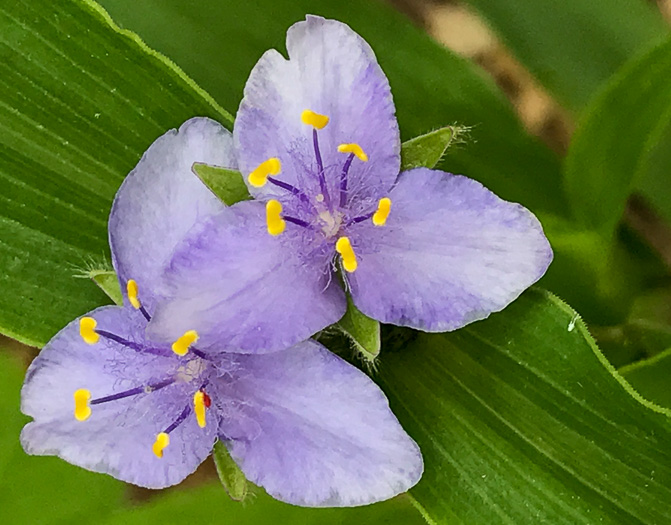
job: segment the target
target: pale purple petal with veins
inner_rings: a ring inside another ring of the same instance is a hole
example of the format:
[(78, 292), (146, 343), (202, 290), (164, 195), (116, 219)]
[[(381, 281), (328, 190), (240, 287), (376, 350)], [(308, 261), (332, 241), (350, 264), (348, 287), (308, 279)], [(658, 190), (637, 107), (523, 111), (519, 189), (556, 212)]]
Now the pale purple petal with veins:
[[(341, 169), (348, 156), (336, 150), (341, 143), (358, 143), (369, 156), (369, 163), (354, 162), (349, 171), (349, 186), (361, 199), (382, 197), (393, 183), (400, 168), (400, 137), (390, 87), (369, 45), (346, 24), (309, 15), (306, 20), (293, 25), (287, 32), (288, 61), (275, 50), (267, 51), (253, 69), (245, 87), (244, 96), (236, 117), (234, 136), (241, 171), (245, 176), (268, 158), (278, 157), (282, 164), (282, 171), (278, 178), (311, 194), (320, 193), (313, 141), (313, 128), (302, 123), (300, 114), (307, 109), (328, 116), (330, 121), (318, 134), (319, 148), (331, 199), (338, 199)], [(271, 183), (260, 189), (249, 187), (253, 194), (260, 197), (283, 195)]]
[(154, 298), (146, 294), (148, 290), (154, 291), (162, 269), (166, 264), (176, 246), (191, 228), (221, 210), (221, 202), (192, 172), (193, 162), (199, 162), (235, 169), (231, 134), (218, 123), (207, 118), (193, 118), (186, 122), (177, 130), (168, 131), (151, 145), (133, 171), (126, 177), (115, 198), (109, 221), (109, 235), (115, 268), (124, 288), (130, 278), (138, 283), (144, 306), (153, 309)]
[(444, 331), (453, 330), (503, 308), (543, 275), (552, 259), (552, 251), (539, 222), (528, 210), (518, 204), (503, 201), (476, 181), (438, 171), (420, 168), (403, 173), (389, 195), (392, 202), (391, 212), (385, 226), (375, 226), (369, 221), (353, 226), (349, 232), (358, 260), (357, 271), (347, 275), (354, 303), (363, 313), (382, 322), (406, 326), (428, 331)]
[[(420, 479), (423, 469), (422, 457), (417, 445), (403, 430), (389, 408), (385, 395), (367, 376), (315, 342), (309, 341), (285, 351), (272, 354), (239, 356), (240, 367), (234, 384), (220, 383), (218, 396), (245, 399), (246, 412), (258, 425), (248, 439), (238, 439), (225, 442), (232, 455), (250, 481), (262, 486), (277, 499), (301, 506), (355, 506), (388, 499), (411, 488)], [(221, 434), (229, 433), (227, 422), (222, 418)]]
[(297, 227), (285, 235), (273, 237), (266, 232), (264, 204), (257, 202), (243, 202), (224, 210), (187, 239), (176, 252), (165, 274), (164, 296), (175, 298), (160, 304), (148, 328), (153, 337), (168, 341), (174, 340), (187, 330), (196, 329), (200, 335), (198, 346), (216, 352), (240, 352), (245, 353), (268, 352), (284, 349), (309, 337), (323, 328), (338, 321), (345, 312), (346, 303), (343, 291), (330, 273), (330, 254), (324, 254), (324, 249), (300, 236), (308, 234), (304, 228)]

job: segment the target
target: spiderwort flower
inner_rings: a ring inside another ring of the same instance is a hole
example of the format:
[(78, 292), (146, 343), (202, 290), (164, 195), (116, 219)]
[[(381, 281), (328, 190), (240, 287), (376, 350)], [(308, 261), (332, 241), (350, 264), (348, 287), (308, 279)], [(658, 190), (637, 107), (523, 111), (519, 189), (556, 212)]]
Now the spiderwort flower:
[[(255, 201), (239, 203), (191, 234), (190, 239), (177, 249), (169, 269), (166, 292), (172, 299), (161, 306), (152, 324), (154, 333), (174, 337), (189, 326), (198, 326), (204, 345), (225, 345), (231, 342), (248, 352), (290, 345), (339, 320), (346, 308), (345, 295), (335, 275), (340, 272), (356, 306), (368, 316), (383, 322), (429, 331), (450, 331), (502, 309), (545, 273), (553, 255), (538, 220), (522, 206), (503, 201), (473, 179), (422, 168), (400, 173), (400, 139), (389, 85), (368, 44), (343, 23), (311, 16), (290, 28), (287, 37), (288, 60), (272, 49), (263, 55), (250, 74), (234, 127), (235, 154)], [(254, 339), (221, 330), (216, 320), (246, 327), (241, 334), (255, 333)], [(257, 299), (263, 289), (264, 301)]]
[(22, 411), (35, 419), (22, 430), (21, 441), (28, 454), (58, 455), (71, 463), (145, 487), (160, 488), (180, 482), (208, 456), (216, 439), (222, 440), (247, 477), (279, 499), (305, 506), (353, 506), (389, 498), (410, 488), (420, 478), (423, 466), (418, 447), (399, 425), (379, 388), (365, 375), (312, 340), (285, 350), (257, 355), (200, 350), (197, 330), (187, 330), (168, 345), (148, 338), (145, 328), (162, 299), (159, 293), (162, 269), (181, 236), (221, 209), (221, 203), (190, 173), (193, 162), (204, 162), (233, 168), (231, 134), (209, 119), (194, 119), (156, 140), (117, 193), (110, 218), (110, 241), (114, 262), (125, 297), (125, 306), (102, 306), (69, 324), (50, 341), (29, 368), (22, 392)]

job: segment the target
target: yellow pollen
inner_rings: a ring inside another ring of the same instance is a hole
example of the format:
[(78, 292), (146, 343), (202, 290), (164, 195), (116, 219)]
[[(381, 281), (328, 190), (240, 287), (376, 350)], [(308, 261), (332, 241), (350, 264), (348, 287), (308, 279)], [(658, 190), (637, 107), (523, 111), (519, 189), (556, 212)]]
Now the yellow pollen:
[(194, 409), (197, 421), (200, 428), (205, 428), (206, 424), (206, 415), (205, 396), (204, 392), (198, 390), (194, 395)]
[(310, 125), (317, 129), (322, 129), (328, 124), (329, 120), (328, 116), (316, 113), (307, 109), (302, 112), (301, 117), (302, 122), (307, 125)]
[(338, 147), (338, 151), (342, 153), (349, 153), (353, 154), (357, 157), (363, 162), (368, 162), (368, 157), (362, 148), (358, 144), (354, 143), (350, 143), (348, 144), (340, 144)]
[(163, 458), (163, 450), (168, 446), (170, 442), (170, 438), (168, 433), (162, 432), (157, 435), (157, 436), (152, 448), (153, 453), (159, 458)]
[(276, 236), (282, 233), (286, 227), (286, 221), (281, 217), (282, 205), (278, 200), (271, 199), (266, 204), (266, 214), (267, 230), (270, 235)]
[(385, 197), (380, 199), (377, 210), (373, 215), (372, 220), (375, 226), (383, 226), (386, 222), (390, 212), (391, 206), (391, 198)]
[(186, 355), (190, 346), (198, 340), (198, 333), (194, 330), (187, 331), (172, 344), (172, 349), (175, 354), (182, 356)]
[(91, 415), (92, 411), (89, 405), (89, 401), (91, 398), (91, 392), (87, 389), (79, 389), (74, 392), (74, 397), (75, 407), (74, 414), (75, 418), (79, 421), (86, 421)]
[(138, 298), (138, 287), (136, 281), (132, 279), (127, 281), (127, 294), (130, 304), (136, 309), (138, 309), (142, 306)]
[(340, 237), (336, 243), (336, 251), (341, 255), (342, 259), (343, 266), (346, 271), (351, 273), (355, 271), (358, 265), (357, 261), (356, 256), (352, 247), (350, 241), (348, 237), (342, 236), (344, 237)]
[(96, 320), (91, 317), (82, 317), (80, 320), (80, 334), (82, 338), (86, 343), (91, 345), (97, 343), (100, 337), (95, 331), (97, 324)]
[(281, 169), (281, 163), (279, 159), (275, 157), (272, 157), (262, 163), (248, 175), (248, 180), (251, 185), (255, 187), (262, 187), (266, 184), (268, 175), (276, 175), (280, 173)]

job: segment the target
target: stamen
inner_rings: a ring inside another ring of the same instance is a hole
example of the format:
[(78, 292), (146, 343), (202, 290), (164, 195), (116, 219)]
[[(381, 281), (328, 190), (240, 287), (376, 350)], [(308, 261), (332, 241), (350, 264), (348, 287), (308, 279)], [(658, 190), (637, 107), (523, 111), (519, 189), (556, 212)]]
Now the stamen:
[(155, 455), (159, 458), (163, 458), (163, 450), (169, 445), (170, 441), (169, 434), (173, 431), (186, 419), (190, 412), (190, 406), (187, 405), (177, 419), (162, 432), (158, 434), (152, 448)]
[(354, 272), (357, 268), (358, 264), (357, 261), (356, 256), (350, 242), (349, 238), (345, 236), (339, 238), (337, 242), (335, 247), (337, 252), (341, 255), (342, 259), (343, 266), (346, 271), (350, 273)]
[(327, 189), (324, 171), (323, 163), (320, 151), (318, 138), (317, 129), (313, 129), (313, 143), (318, 170), (318, 175), (321, 193), (324, 199), (325, 204), (330, 210), (330, 196)]
[(304, 192), (297, 188), (292, 185), (280, 180), (273, 178), (275, 177), (268, 176), (267, 181), (283, 189), (288, 191), (305, 203), (310, 205), (313, 208), (309, 198)]
[(146, 310), (139, 300), (138, 295), (138, 286), (136, 280), (130, 279), (127, 283), (127, 295), (130, 303), (135, 309), (139, 309), (148, 322), (151, 318)]
[(131, 349), (138, 352), (148, 353), (156, 355), (165, 356), (164, 349), (147, 347), (139, 343), (134, 342), (130, 341), (110, 332), (103, 330), (96, 330), (96, 335), (100, 336), (115, 342)]
[(92, 345), (98, 342), (100, 336), (95, 330), (97, 322), (94, 318), (90, 317), (82, 317), (80, 320), (80, 334), (83, 340), (88, 344)]
[(391, 204), (391, 198), (385, 197), (380, 199), (377, 210), (373, 215), (372, 220), (375, 226), (383, 226), (386, 222), (390, 212)]
[(262, 163), (248, 175), (248, 180), (251, 185), (255, 187), (263, 187), (266, 183), (267, 179), (269, 175), (276, 175), (280, 173), (281, 169), (281, 163), (279, 159), (275, 157), (272, 157)]
[(87, 389), (79, 389), (74, 392), (74, 398), (75, 406), (74, 415), (77, 420), (82, 422), (87, 420), (91, 416), (92, 411), (89, 405), (89, 401), (91, 397), (91, 392)]
[[(202, 390), (198, 390), (194, 395), (193, 401), (194, 403), (194, 411), (196, 416), (197, 422), (200, 428), (206, 428), (206, 408), (208, 407), (208, 403), (206, 401), (206, 393)], [(207, 399), (209, 400), (209, 395)]]
[(307, 109), (302, 112), (301, 117), (302, 122), (307, 125), (310, 125), (317, 129), (322, 129), (328, 124), (329, 120), (328, 116), (316, 113)]
[(172, 349), (174, 353), (180, 356), (184, 356), (188, 351), (190, 346), (198, 340), (198, 335), (197, 331), (193, 330), (187, 331), (172, 344)]
[(159, 458), (163, 458), (163, 450), (169, 445), (170, 441), (169, 434), (165, 432), (160, 432), (157, 436), (152, 448), (153, 453)]
[(361, 146), (355, 143), (346, 143), (338, 145), (338, 151), (342, 153), (349, 153), (353, 154), (357, 157), (363, 162), (368, 162), (368, 156), (361, 147)]
[(282, 204), (276, 200), (272, 199), (266, 202), (266, 216), (267, 230), (270, 235), (275, 236), (280, 235), (286, 229), (286, 223), (281, 216), (282, 208)]

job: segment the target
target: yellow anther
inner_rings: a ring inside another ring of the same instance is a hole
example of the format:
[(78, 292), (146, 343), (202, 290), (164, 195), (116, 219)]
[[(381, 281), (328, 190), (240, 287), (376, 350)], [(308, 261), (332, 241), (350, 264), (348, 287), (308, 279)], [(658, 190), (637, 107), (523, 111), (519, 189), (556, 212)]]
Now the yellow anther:
[(338, 147), (338, 151), (342, 153), (349, 153), (353, 154), (361, 160), (361, 161), (366, 162), (368, 161), (368, 157), (362, 148), (358, 144), (354, 143), (349, 143), (347, 144), (340, 144)]
[(202, 428), (205, 428), (206, 424), (206, 416), (205, 393), (199, 389), (194, 395), (193, 401), (194, 403), (194, 409), (198, 425)]
[(152, 448), (153, 453), (159, 458), (163, 458), (163, 450), (168, 446), (170, 442), (170, 438), (168, 433), (162, 432), (157, 435), (157, 436)]
[(325, 115), (319, 114), (307, 109), (302, 112), (301, 117), (302, 122), (307, 125), (310, 125), (317, 129), (322, 129), (327, 125), (329, 121), (329, 117)]
[(281, 217), (282, 205), (278, 200), (271, 199), (266, 204), (266, 214), (267, 230), (270, 235), (276, 236), (282, 233), (286, 227), (286, 221)]
[(136, 309), (138, 309), (142, 306), (138, 298), (138, 287), (136, 281), (132, 279), (127, 281), (127, 294), (130, 304)]
[(88, 344), (93, 344), (97, 343), (100, 337), (95, 330), (97, 323), (95, 319), (91, 317), (82, 317), (80, 320), (80, 334), (83, 340)]
[(266, 184), (268, 175), (276, 175), (280, 173), (281, 169), (281, 163), (279, 159), (275, 157), (272, 157), (262, 163), (248, 175), (248, 180), (251, 185), (255, 187), (262, 187)]
[(380, 199), (377, 210), (373, 215), (372, 220), (375, 226), (383, 226), (386, 222), (390, 212), (391, 206), (391, 198), (385, 197)]
[(348, 237), (342, 236), (344, 237), (340, 237), (336, 243), (336, 250), (341, 256), (344, 269), (348, 272), (354, 272), (357, 268), (358, 264), (355, 254)]
[(87, 389), (79, 389), (74, 392), (74, 397), (75, 407), (74, 414), (75, 418), (79, 421), (86, 421), (91, 415), (92, 411), (89, 405), (89, 401), (91, 398), (91, 392)]
[(181, 356), (186, 355), (190, 346), (198, 340), (198, 333), (194, 330), (187, 331), (172, 344), (172, 349), (174, 353)]

